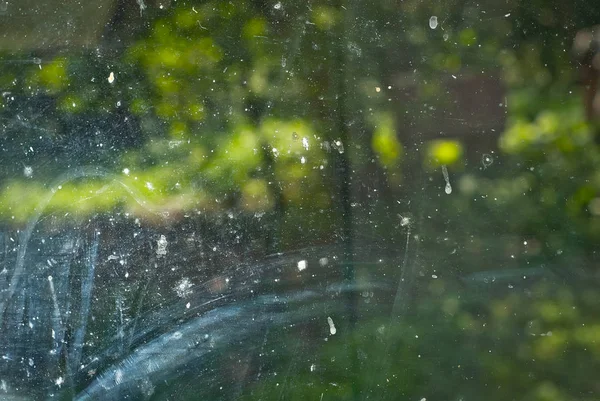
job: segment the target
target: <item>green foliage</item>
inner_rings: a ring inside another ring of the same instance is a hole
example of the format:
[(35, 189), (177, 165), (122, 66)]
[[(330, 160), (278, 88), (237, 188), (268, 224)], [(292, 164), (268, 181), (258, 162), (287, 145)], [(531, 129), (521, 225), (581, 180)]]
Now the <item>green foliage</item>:
[[(528, 298), (524, 299), (521, 291), (506, 289), (498, 291), (496, 284), (487, 285), (485, 291), (493, 290), (497, 293), (480, 300), (474, 287), (467, 292), (458, 289), (459, 283), (441, 279), (427, 285), (422, 281), (425, 292), (415, 304), (415, 311), (402, 319), (402, 324), (395, 323), (386, 316), (374, 317), (368, 312), (362, 314), (356, 329), (345, 331), (343, 323), (338, 322), (338, 333), (304, 354), (293, 350), (311, 347), (311, 339), (288, 335), (283, 340), (290, 345), (288, 354), (280, 355), (277, 366), (291, 366), (298, 374), (285, 377), (272, 375), (248, 389), (246, 399), (278, 399), (282, 393), (294, 399), (329, 397), (339, 399), (353, 399), (356, 395), (384, 399), (479, 399), (502, 400), (515, 397), (527, 400), (557, 400), (577, 398), (580, 391), (593, 391), (595, 378), (585, 373), (598, 368), (598, 359), (589, 355), (598, 351), (593, 339), (599, 329), (597, 324), (586, 324), (598, 298), (591, 286), (587, 288), (589, 298), (578, 296), (563, 286), (541, 283), (531, 286)], [(570, 363), (570, 372), (565, 372), (565, 363)], [(368, 310), (367, 304), (357, 308)], [(278, 387), (282, 392), (273, 392)]]
[(452, 140), (436, 140), (429, 143), (426, 150), (427, 154), (426, 162), (432, 167), (438, 167), (442, 165), (451, 165), (459, 162), (463, 153), (463, 149), (460, 142)]
[[(1, 97), (3, 157), (0, 161), (0, 217), (5, 225), (24, 226), (45, 198), (52, 196), (44, 213), (83, 219), (102, 213), (130, 213), (163, 224), (166, 217), (234, 211), (259, 217), (268, 212), (283, 246), (296, 247), (299, 242), (339, 239), (342, 169), (347, 156), (352, 178), (351, 197), (356, 235), (397, 244), (417, 237), (422, 251), (418, 273), (447, 269), (456, 274), (546, 265), (573, 280), (575, 266), (594, 274), (600, 233), (600, 159), (595, 137), (597, 128), (585, 120), (580, 93), (574, 82), (576, 72), (566, 52), (577, 28), (572, 22), (597, 23), (598, 6), (570, 7), (559, 1), (443, 2), (412, 0), (350, 3), (341, 8), (328, 1), (274, 5), (253, 1), (172, 2), (173, 8), (146, 18), (141, 36), (122, 39), (126, 46), (114, 54), (103, 54), (101, 50), (65, 53), (35, 65), (2, 67), (0, 83), (10, 93)], [(371, 399), (396, 394), (398, 399), (517, 399), (543, 401), (579, 399), (597, 388), (591, 373), (598, 369), (600, 327), (597, 316), (598, 291), (539, 285), (518, 295), (505, 292), (480, 302), (475, 291), (459, 291), (460, 284), (440, 281), (423, 284), (416, 313), (403, 325), (390, 324), (387, 316), (366, 318), (358, 332), (336, 337), (319, 349), (318, 374), (308, 371), (289, 380), (296, 399), (353, 398), (356, 388), (369, 390)], [(474, 138), (486, 136), (466, 119), (464, 136), (439, 139), (407, 137), (404, 122), (427, 118), (454, 105), (445, 84), (463, 76), (500, 76), (505, 90), (506, 125), (495, 147), (473, 149)], [(110, 171), (105, 177), (82, 177), (52, 188), (55, 172), (95, 163)], [(276, 381), (264, 381), (252, 389), (250, 399), (282, 398), (271, 391)], [(440, 165), (451, 166), (452, 196), (445, 195)], [(30, 98), (35, 112), (24, 115), (23, 98)], [(111, 119), (120, 125), (107, 128), (92, 122)], [(414, 216), (396, 218), (406, 204)], [(409, 102), (397, 101), (405, 91), (415, 95)], [(434, 30), (427, 23), (432, 15), (440, 22)], [(346, 371), (354, 362), (359, 354), (356, 371)], [(580, 367), (573, 374), (565, 366)], [(125, 135), (130, 124), (137, 128)], [(29, 166), (33, 174), (21, 174)]]
[(500, 140), (500, 148), (510, 154), (526, 154), (532, 158), (542, 153), (546, 154), (556, 152), (563, 154), (577, 152), (592, 144), (592, 132), (585, 120), (582, 112), (581, 105), (574, 102), (581, 99), (571, 99), (570, 104), (564, 105), (558, 110), (547, 109), (539, 113), (534, 120), (530, 122), (514, 116), (515, 120), (508, 128)]
[(393, 116), (388, 114), (382, 114), (374, 117), (373, 125), (375, 126), (372, 137), (372, 141), (371, 145), (375, 154), (379, 155), (379, 160), (382, 165), (386, 167), (395, 167), (400, 163), (402, 154), (402, 145), (400, 144), (396, 130)]

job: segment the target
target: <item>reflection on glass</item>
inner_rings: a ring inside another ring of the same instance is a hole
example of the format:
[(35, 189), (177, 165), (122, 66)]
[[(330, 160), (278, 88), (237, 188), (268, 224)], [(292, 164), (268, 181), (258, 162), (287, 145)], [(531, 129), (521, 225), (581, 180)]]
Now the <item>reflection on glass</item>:
[(598, 148), (600, 49), (600, 5), (582, 0), (567, 4), (554, 0), (440, 4), (429, 1), (345, 2), (106, 0), (83, 4), (72, 0), (0, 1), (0, 341), (0, 399), (153, 400), (239, 399), (508, 400), (554, 401), (598, 398), (599, 337), (597, 247), (600, 240), (600, 155)]

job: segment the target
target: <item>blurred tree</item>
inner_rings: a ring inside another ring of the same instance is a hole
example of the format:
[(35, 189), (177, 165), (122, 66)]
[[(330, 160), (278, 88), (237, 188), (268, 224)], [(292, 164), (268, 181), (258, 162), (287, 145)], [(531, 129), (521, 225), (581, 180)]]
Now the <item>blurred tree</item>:
[[(296, 395), (317, 397), (329, 390), (340, 398), (356, 395), (356, 380), (386, 396), (397, 390), (399, 399), (424, 397), (432, 387), (435, 399), (477, 398), (543, 400), (575, 399), (598, 390), (589, 374), (564, 375), (564, 365), (580, 366), (588, 373), (597, 368), (595, 291), (540, 285), (519, 293), (489, 294), (484, 303), (458, 283), (423, 279), (442, 270), (460, 276), (483, 271), (484, 280), (509, 269), (549, 266), (560, 278), (576, 280), (580, 266), (587, 281), (597, 268), (597, 245), (600, 240), (600, 161), (592, 121), (597, 74), (590, 35), (576, 39), (587, 81), (582, 95), (568, 50), (579, 29), (593, 25), (600, 17), (600, 5), (585, 1), (512, 0), (505, 2), (455, 0), (443, 3), (419, 0), (339, 3), (325, 0), (304, 3), (249, 1), (184, 1), (136, 10), (139, 3), (129, 2), (127, 18), (115, 15), (103, 45), (91, 50), (64, 51), (39, 59), (35, 52), (3, 51), (0, 77), (1, 101), (0, 216), (4, 225), (24, 226), (43, 197), (53, 194), (46, 212), (85, 218), (101, 213), (129, 212), (163, 225), (167, 212), (171, 223), (188, 215), (229, 227), (215, 216), (239, 216), (268, 240), (268, 252), (324, 241), (373, 242), (382, 250), (410, 243), (410, 250), (381, 270), (394, 279), (407, 262), (416, 277), (407, 314), (411, 324), (398, 327), (371, 320), (350, 342), (349, 350), (373, 349), (374, 356), (337, 365), (355, 365), (346, 374), (333, 364), (320, 378), (294, 377), (299, 383), (312, 382)], [(107, 174), (74, 179), (52, 187), (54, 175), (84, 165), (101, 166)], [(379, 363), (388, 357), (408, 361), (386, 376), (374, 377)], [(457, 96), (486, 98), (490, 87), (502, 102), (456, 104)], [(348, 358), (347, 348), (325, 347), (323, 366), (333, 358)], [(330, 390), (329, 378), (344, 376), (349, 380)], [(142, 20), (135, 30), (122, 21)], [(445, 193), (445, 179), (452, 181), (452, 194)], [(474, 298), (457, 299), (462, 292)]]

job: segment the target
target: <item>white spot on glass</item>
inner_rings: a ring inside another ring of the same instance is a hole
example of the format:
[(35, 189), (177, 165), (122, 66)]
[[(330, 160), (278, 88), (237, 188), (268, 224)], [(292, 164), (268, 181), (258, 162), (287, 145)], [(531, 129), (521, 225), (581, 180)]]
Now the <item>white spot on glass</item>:
[(449, 178), (449, 174), (446, 165), (442, 165), (442, 171), (445, 182), (446, 183), (445, 188), (445, 192), (446, 194), (450, 194), (452, 193), (452, 189)]
[(167, 254), (167, 250), (168, 242), (165, 235), (161, 235), (158, 241), (157, 242), (157, 248), (156, 252), (158, 256), (163, 256)]
[(438, 20), (437, 16), (431, 16), (429, 20), (429, 27), (432, 29), (436, 29), (438, 25)]
[(140, 15), (141, 17), (143, 14), (143, 12), (147, 7), (144, 1), (145, 0), (136, 0), (137, 4), (139, 5)]
[(330, 333), (331, 335), (335, 335), (337, 331), (332, 318), (331, 317), (327, 317), (327, 320), (329, 325)]
[(174, 290), (179, 297), (182, 298), (186, 297), (192, 294), (192, 290), (190, 289), (194, 286), (193, 285), (189, 279), (190, 278), (183, 278), (178, 282), (174, 288)]
[(483, 154), (482, 157), (482, 162), (481, 160), (484, 169), (485, 169), (491, 165), (492, 165), (494, 160), (492, 156), (489, 154)]

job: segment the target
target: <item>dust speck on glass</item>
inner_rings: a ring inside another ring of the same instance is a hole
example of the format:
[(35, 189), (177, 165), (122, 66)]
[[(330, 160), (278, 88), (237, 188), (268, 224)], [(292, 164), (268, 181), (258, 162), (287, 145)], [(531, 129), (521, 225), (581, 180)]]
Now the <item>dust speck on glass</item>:
[(0, 400), (488, 400), (562, 401), (599, 399), (600, 273), (600, 2), (583, 0), (433, 1), (95, 0), (0, 0)]

